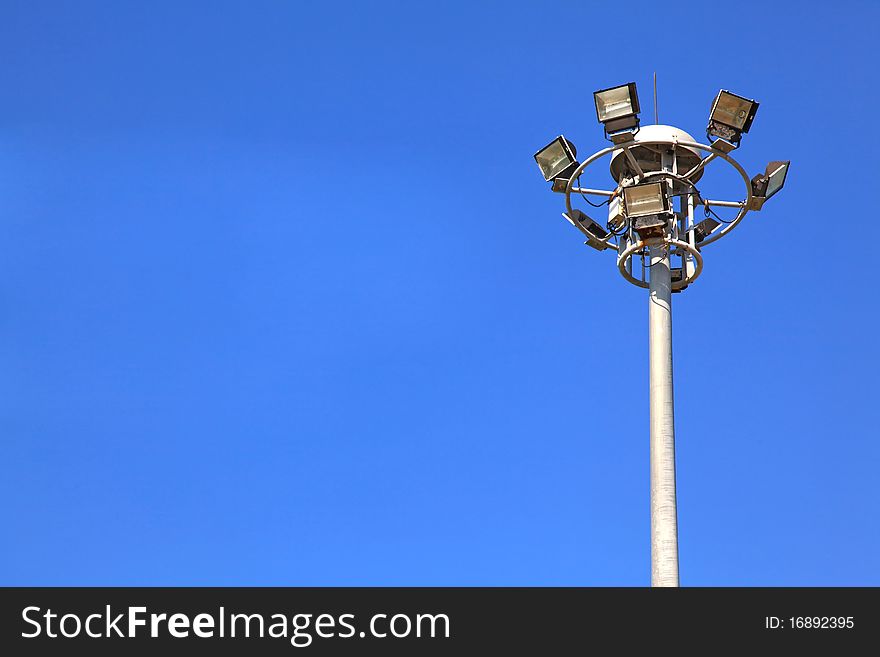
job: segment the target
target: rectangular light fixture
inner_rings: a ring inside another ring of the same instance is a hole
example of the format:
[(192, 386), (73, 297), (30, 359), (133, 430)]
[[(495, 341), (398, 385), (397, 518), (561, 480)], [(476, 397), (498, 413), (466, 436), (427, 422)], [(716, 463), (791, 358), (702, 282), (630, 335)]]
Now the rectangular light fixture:
[(759, 104), (753, 100), (742, 97), (725, 90), (721, 90), (715, 99), (710, 114), (710, 121), (717, 122), (743, 133), (747, 133), (754, 119)]
[(790, 161), (773, 161), (766, 166), (765, 173), (756, 175), (751, 181), (753, 199), (751, 209), (760, 210), (764, 202), (778, 192), (784, 185), (790, 163)]
[(666, 192), (668, 187), (665, 182), (659, 182), (636, 185), (627, 187), (623, 190), (626, 213), (629, 218), (647, 215), (664, 213), (669, 211), (669, 202)]
[(699, 222), (691, 229), (694, 235), (694, 243), (700, 243), (707, 237), (720, 225), (720, 222), (708, 216), (707, 218)]
[(633, 128), (639, 125), (638, 113), (641, 112), (635, 82), (631, 83), (594, 92), (594, 99), (598, 121), (604, 125), (606, 133), (610, 133)]
[(576, 150), (573, 144), (560, 135), (549, 144), (537, 152), (534, 157), (546, 181), (551, 181), (565, 173), (571, 173), (578, 165), (576, 158)]
[(571, 169), (553, 179), (551, 186), (551, 191), (557, 193), (565, 193), (570, 179), (569, 175), (575, 170)]
[(564, 213), (561, 214), (567, 221), (577, 228), (587, 237), (586, 244), (597, 250), (602, 251), (609, 248), (608, 244), (601, 241), (607, 239), (610, 233), (600, 225), (580, 210), (574, 209), (571, 215)]
[(764, 196), (769, 199), (771, 197), (783, 187), (791, 161), (774, 161), (769, 164), (765, 171), (765, 175), (767, 182)]
[(725, 90), (721, 90), (714, 100), (710, 113), (710, 119), (706, 132), (711, 136), (718, 137), (728, 142), (734, 148), (738, 145), (742, 135), (748, 132), (754, 119), (759, 105), (756, 101), (742, 97)]

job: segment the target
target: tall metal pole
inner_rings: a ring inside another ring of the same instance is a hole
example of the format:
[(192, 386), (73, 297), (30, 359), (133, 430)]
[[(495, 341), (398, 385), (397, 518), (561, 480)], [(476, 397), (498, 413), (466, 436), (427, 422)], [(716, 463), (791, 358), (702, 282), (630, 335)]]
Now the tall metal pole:
[(652, 586), (675, 587), (679, 585), (677, 513), (676, 494), (673, 391), (671, 312), (671, 276), (668, 249), (665, 245), (651, 247), (649, 319), (650, 401), (650, 473)]
[[(721, 100), (732, 98), (743, 106), (740, 117), (747, 117), (741, 128), (749, 127), (759, 103), (721, 89), (716, 97), (707, 131), (710, 145), (697, 143), (692, 136), (673, 126), (659, 124), (657, 76), (654, 72), (654, 125), (639, 126), (637, 96), (634, 83), (597, 91), (594, 95), (599, 119), (612, 146), (600, 150), (579, 163), (572, 144), (561, 135), (534, 155), (545, 180), (552, 183), (551, 191), (564, 192), (567, 212), (562, 215), (587, 236), (587, 244), (598, 250), (617, 249), (617, 266), (624, 278), (640, 288), (649, 287), (649, 347), (651, 553), (652, 587), (679, 587), (679, 567), (674, 422), (671, 304), (673, 270), (676, 274), (676, 292), (682, 291), (698, 278), (704, 266), (700, 249), (728, 234), (750, 211), (761, 209), (774, 178), (782, 187), (790, 161), (771, 161), (763, 175), (750, 179), (743, 167), (730, 155), (744, 131), (728, 124)], [(746, 186), (744, 201), (703, 200), (696, 186), (707, 164), (725, 161), (739, 173)], [(614, 191), (580, 188), (580, 176), (589, 165), (608, 154), (612, 154), (611, 173), (617, 186)], [(597, 222), (580, 213), (576, 222), (571, 198), (577, 194), (605, 196), (609, 205), (609, 233)], [(695, 205), (705, 205), (708, 220), (710, 205), (739, 209), (734, 219), (694, 223)], [(625, 88), (628, 92), (625, 112), (612, 118), (600, 108), (612, 106)], [(633, 275), (633, 260), (641, 261), (641, 276)], [(681, 269), (671, 270), (671, 257), (681, 261)], [(675, 211), (673, 199), (679, 197), (679, 211)], [(648, 214), (644, 203), (656, 204)], [(646, 277), (646, 256), (650, 261)], [(655, 213), (660, 222), (648, 216)]]

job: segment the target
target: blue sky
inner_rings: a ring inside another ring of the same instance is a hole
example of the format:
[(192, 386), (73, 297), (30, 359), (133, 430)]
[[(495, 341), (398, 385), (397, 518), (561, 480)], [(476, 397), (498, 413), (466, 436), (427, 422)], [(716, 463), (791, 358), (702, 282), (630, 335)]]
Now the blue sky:
[[(706, 249), (704, 275), (673, 303), (681, 572), (684, 585), (880, 585), (877, 296), (870, 199), (876, 191), (878, 78), (875, 47), (880, 5), (874, 2), (678, 3), (672, 12), (652, 3), (317, 3), (279, 2), (5, 2), (0, 5), (0, 413), (0, 584), (27, 585), (648, 585), (649, 546), (646, 294), (617, 275), (612, 256), (591, 251), (561, 218), (562, 197), (548, 193), (531, 155), (562, 132), (585, 154), (605, 146), (592, 106), (592, 90), (636, 80), (649, 122), (652, 72), (660, 79), (660, 118), (702, 139), (710, 102), (721, 86), (762, 102), (737, 158), (754, 174), (775, 158), (793, 160), (785, 190), (726, 238)], [(591, 186), (609, 185), (601, 170)]]

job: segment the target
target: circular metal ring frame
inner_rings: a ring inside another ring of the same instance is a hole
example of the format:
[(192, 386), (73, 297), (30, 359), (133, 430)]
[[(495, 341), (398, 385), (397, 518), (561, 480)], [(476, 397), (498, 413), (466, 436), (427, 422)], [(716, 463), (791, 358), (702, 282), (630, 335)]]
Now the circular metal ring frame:
[(694, 274), (679, 282), (672, 283), (672, 290), (680, 290), (694, 282), (703, 271), (703, 258), (699, 251), (686, 242), (681, 240), (660, 237), (644, 240), (633, 243), (618, 256), (617, 264), (620, 272), (626, 280), (635, 285), (646, 289), (650, 287), (648, 282), (636, 278), (626, 269), (626, 262), (639, 251), (646, 247), (664, 245), (684, 250), (694, 257), (695, 263)]
[[(709, 145), (679, 140), (661, 140), (639, 141), (631, 141), (609, 147), (596, 152), (579, 165), (568, 181), (565, 192), (565, 201), (568, 214), (572, 214), (571, 194), (574, 183), (589, 165), (606, 155), (638, 146), (663, 145), (687, 147), (708, 153), (727, 162), (739, 173), (745, 183), (746, 197), (741, 203), (739, 212), (736, 217), (715, 234), (709, 236), (701, 242), (700, 248), (707, 246), (727, 234), (739, 224), (748, 212), (752, 201), (751, 181), (743, 167), (728, 154)], [(702, 257), (697, 249), (683, 241), (670, 238), (653, 238), (645, 241), (640, 241), (630, 246), (622, 253), (618, 253), (618, 267), (625, 278), (630, 282), (640, 287), (649, 287), (648, 283), (635, 278), (626, 270), (625, 264), (637, 251), (647, 246), (665, 243), (685, 250), (695, 258), (696, 267), (693, 275), (686, 280), (673, 286), (673, 289), (680, 289), (696, 280), (702, 270)], [(666, 175), (694, 185), (681, 175), (658, 171), (644, 172), (643, 178), (659, 175)], [(598, 241), (610, 248), (615, 246), (609, 242), (614, 235), (610, 235), (606, 238)], [(703, 165), (707, 166), (711, 161)]]

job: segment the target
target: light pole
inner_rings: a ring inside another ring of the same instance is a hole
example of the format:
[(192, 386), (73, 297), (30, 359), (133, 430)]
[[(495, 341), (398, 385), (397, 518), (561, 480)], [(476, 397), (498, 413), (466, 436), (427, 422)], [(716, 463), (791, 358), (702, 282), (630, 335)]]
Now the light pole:
[(671, 277), (669, 256), (663, 246), (650, 247), (651, 262), (649, 312), (650, 447), (651, 550), (652, 558), (652, 586), (679, 586), (674, 423), (671, 306)]
[[(756, 211), (783, 186), (789, 166), (787, 161), (770, 162), (764, 173), (751, 178), (730, 154), (739, 146), (743, 134), (749, 131), (759, 103), (723, 90), (714, 99), (707, 131), (710, 144), (702, 144), (680, 129), (663, 125), (640, 126), (638, 97), (635, 82), (594, 93), (597, 116), (613, 146), (600, 150), (579, 163), (574, 145), (561, 135), (534, 156), (552, 191), (564, 194), (566, 207), (563, 216), (586, 236), (586, 246), (616, 254), (618, 270), (628, 282), (649, 290), (649, 349), (651, 568), (653, 586), (679, 586), (676, 494), (671, 311), (672, 294), (683, 291), (700, 276), (703, 266), (702, 249), (731, 232), (750, 211)], [(744, 180), (745, 194), (741, 201), (708, 200), (697, 188), (706, 166), (713, 161), (727, 162)], [(611, 190), (583, 186), (581, 179), (588, 166), (607, 155), (611, 155), (610, 170), (617, 187)], [(587, 196), (605, 198), (599, 206), (608, 205), (604, 225), (572, 205), (572, 194), (597, 207)], [(724, 220), (714, 212), (714, 207), (736, 209), (735, 217)], [(695, 222), (695, 208), (703, 206), (705, 219)]]

